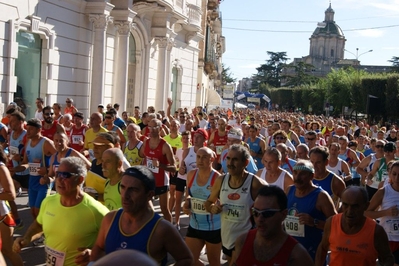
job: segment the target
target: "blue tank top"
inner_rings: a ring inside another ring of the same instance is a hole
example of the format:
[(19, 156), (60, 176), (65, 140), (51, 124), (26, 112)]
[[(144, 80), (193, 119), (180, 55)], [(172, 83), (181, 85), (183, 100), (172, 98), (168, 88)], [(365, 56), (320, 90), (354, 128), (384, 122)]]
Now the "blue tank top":
[[(121, 231), (119, 224), (124, 209), (119, 209), (115, 215), (112, 222), (105, 240), (105, 250), (106, 254), (122, 249), (133, 249), (144, 253), (152, 257), (148, 249), (148, 245), (151, 240), (152, 235), (158, 223), (162, 218), (156, 213), (154, 213), (153, 218), (146, 223), (139, 231), (131, 235), (127, 235)], [(167, 257), (165, 256), (160, 263), (160, 265), (166, 265)]]
[(334, 174), (331, 172), (329, 172), (329, 173), (325, 178), (318, 180), (314, 178), (313, 178), (312, 182), (317, 186), (321, 187), (324, 190), (331, 196), (333, 195), (332, 187), (332, 183)]
[[(40, 141), (37, 143), (35, 147), (31, 147), (31, 140), (29, 140), (27, 146), (26, 150), (26, 154), (28, 158), (28, 162), (31, 164), (31, 163), (35, 163), (40, 164), (40, 167), (46, 166), (46, 161), (45, 157), (43, 153), (43, 147), (45, 140), (43, 136)], [(39, 181), (41, 177), (40, 175), (32, 175), (33, 171), (30, 171), (29, 176), (30, 174), (29, 181), (29, 188), (31, 188), (37, 190), (45, 189), (46, 190), (48, 189), (48, 185), (40, 185)], [(31, 165), (30, 164), (29, 169), (36, 167)]]
[[(320, 211), (316, 209), (316, 204), (318, 196), (322, 189), (319, 187), (316, 188), (306, 196), (300, 198), (295, 196), (296, 186), (291, 186), (287, 195), (288, 199), (288, 215), (294, 216), (299, 213), (306, 213), (315, 219), (325, 221), (326, 219), (325, 215)], [(305, 237), (293, 237), (304, 246), (314, 261), (318, 246), (321, 242), (323, 230), (313, 227), (305, 225)]]
[[(54, 173), (57, 171), (58, 167), (60, 164), (60, 162), (58, 162), (58, 152), (56, 152), (56, 155), (55, 153), (53, 164), (50, 166), (53, 167)], [(67, 154), (66, 152), (64, 159), (65, 158), (69, 157), (72, 151), (72, 148), (68, 148)]]
[[(12, 137), (14, 132), (11, 133), (10, 138), (10, 145), (9, 143), (10, 149), (10, 153), (13, 149), (17, 148), (18, 150), (18, 154), (22, 155), (23, 157), (24, 149), (25, 144), (24, 146), (23, 140), (26, 134), (26, 130), (23, 130), (21, 134), (15, 139)], [(28, 169), (22, 172), (17, 172), (14, 174), (19, 175), (27, 175), (29, 174), (29, 170)], [(19, 165), (19, 162), (12, 160), (13, 166), (15, 167)]]
[(210, 194), (212, 187), (217, 176), (215, 171), (213, 169), (207, 182), (204, 186), (199, 186), (197, 183), (198, 170), (197, 169), (193, 178), (188, 186), (188, 191), (191, 198), (191, 206), (190, 225), (191, 227), (198, 230), (209, 231), (217, 230), (221, 228), (220, 214), (212, 214), (206, 211), (204, 205)]
[[(254, 142), (251, 142), (249, 137), (247, 140), (247, 143), (252, 151), (253, 151), (257, 154), (262, 154), (261, 148), (260, 143), (259, 145), (261, 139), (257, 137)], [(261, 161), (263, 160), (260, 158), (256, 158), (256, 166), (260, 169), (264, 168), (264, 166)]]

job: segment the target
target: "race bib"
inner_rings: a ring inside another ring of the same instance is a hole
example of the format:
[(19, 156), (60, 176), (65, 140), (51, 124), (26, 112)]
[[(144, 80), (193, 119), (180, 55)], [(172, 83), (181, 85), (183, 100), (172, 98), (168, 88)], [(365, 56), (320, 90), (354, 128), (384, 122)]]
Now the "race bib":
[(226, 209), (223, 210), (223, 218), (226, 220), (239, 223), (239, 222), (243, 222), (241, 216), (243, 215), (245, 206), (241, 205), (227, 204), (225, 206)]
[(388, 234), (395, 235), (399, 235), (399, 221), (398, 219), (394, 219), (392, 220), (387, 220), (386, 223), (388, 226), (388, 230), (389, 228)]
[(76, 144), (80, 145), (81, 143), (82, 141), (83, 143), (83, 136), (81, 135), (73, 135), (71, 136), (72, 144)]
[(46, 246), (45, 248), (46, 252), (46, 266), (63, 266), (64, 264), (65, 256), (65, 252), (58, 251), (50, 248)]
[(206, 211), (205, 206), (205, 200), (203, 200), (195, 198), (191, 198), (191, 209), (193, 213), (198, 214), (210, 214)]
[(151, 158), (148, 157), (146, 158), (147, 166), (149, 169), (150, 170), (154, 173), (159, 173), (159, 167), (155, 167), (153, 164), (153, 162)]
[(19, 150), (18, 147), (12, 146), (10, 146), (9, 149), (11, 155), (14, 155), (19, 154)]
[(284, 222), (285, 230), (289, 235), (299, 237), (305, 237), (305, 232), (304, 225), (299, 223), (299, 217), (293, 216), (287, 216)]
[(216, 146), (216, 154), (219, 155), (222, 153), (224, 146)]
[(39, 163), (29, 163), (29, 172), (31, 176), (39, 176), (39, 173), (38, 172), (40, 168), (41, 164)]

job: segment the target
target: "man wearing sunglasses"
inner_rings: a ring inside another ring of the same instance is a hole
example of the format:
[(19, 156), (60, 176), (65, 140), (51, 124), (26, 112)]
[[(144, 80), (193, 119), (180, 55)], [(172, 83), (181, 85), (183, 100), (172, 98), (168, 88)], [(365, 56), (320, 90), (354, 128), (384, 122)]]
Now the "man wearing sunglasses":
[(239, 236), (236, 241), (235, 246), (235, 252), (232, 260), (234, 265), (240, 266), (251, 265), (263, 265), (267, 263), (267, 265), (313, 265), (313, 261), (303, 246), (294, 238), (286, 233), (282, 228), (282, 224), (288, 213), (287, 206), (287, 197), (282, 189), (276, 186), (265, 186), (260, 189), (256, 198), (252, 210), (252, 215), (256, 224), (256, 228)]
[(151, 200), (155, 194), (156, 184), (156, 178), (148, 168), (144, 166), (134, 166), (126, 169), (122, 177), (120, 188), (122, 203), (122, 208), (118, 210), (108, 213), (104, 218), (95, 244), (92, 251), (90, 260), (93, 262), (100, 259), (103, 256), (114, 252), (121, 249), (131, 249), (141, 251), (157, 261), (158, 265), (166, 265), (168, 252), (175, 260), (175, 265), (193, 265), (193, 261), (191, 253), (176, 228), (169, 222), (153, 211), (151, 204)]
[(284, 223), (286, 232), (293, 237), (304, 246), (310, 256), (314, 259), (317, 248), (322, 238), (323, 230), (326, 218), (327, 218), (337, 213), (332, 200), (328, 193), (321, 188), (313, 184), (312, 180), (315, 172), (313, 165), (310, 161), (299, 160), (293, 169), (294, 186), (290, 186), (286, 191), (288, 202), (288, 213)]
[(46, 261), (48, 265), (86, 265), (90, 259), (91, 248), (94, 244), (103, 218), (109, 211), (106, 207), (81, 190), (87, 171), (86, 164), (82, 159), (75, 157), (68, 157), (62, 159), (56, 175), (56, 187), (57, 193), (46, 198), (42, 203), (41, 210), (38, 216), (32, 223), (23, 237), (16, 238), (14, 242), (13, 249), (15, 252), (19, 252), (31, 242), (38, 238), (43, 233), (46, 237)]
[(55, 133), (57, 132), (66, 134), (65, 128), (60, 124), (59, 124), (58, 120), (54, 120), (54, 111), (52, 107), (51, 106), (47, 106), (43, 108), (43, 115), (44, 119), (42, 122), (42, 130), (41, 132), (42, 136), (46, 137), (51, 140), (53, 140)]

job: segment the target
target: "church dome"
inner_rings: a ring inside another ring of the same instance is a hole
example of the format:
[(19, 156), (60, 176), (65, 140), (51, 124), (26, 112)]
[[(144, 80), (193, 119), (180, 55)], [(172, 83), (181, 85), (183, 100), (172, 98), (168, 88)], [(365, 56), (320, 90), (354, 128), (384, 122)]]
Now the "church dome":
[(317, 27), (313, 33), (313, 37), (315, 35), (334, 35), (340, 37), (344, 37), (344, 35), (342, 29), (335, 23), (334, 18), (335, 11), (331, 8), (331, 2), (329, 6), (326, 10), (325, 13), (325, 18), (323, 22), (319, 23)]

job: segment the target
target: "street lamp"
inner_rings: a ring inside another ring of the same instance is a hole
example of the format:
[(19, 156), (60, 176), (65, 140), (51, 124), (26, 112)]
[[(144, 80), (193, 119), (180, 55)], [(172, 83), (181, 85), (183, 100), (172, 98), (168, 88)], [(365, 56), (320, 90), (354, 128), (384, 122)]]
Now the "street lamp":
[(355, 54), (351, 52), (346, 49), (343, 50), (355, 56), (356, 60), (356, 65), (359, 65), (359, 61), (358, 58), (363, 55), (367, 53), (373, 52), (373, 50), (369, 50), (360, 54), (359, 53), (359, 48), (356, 48), (356, 54)]

